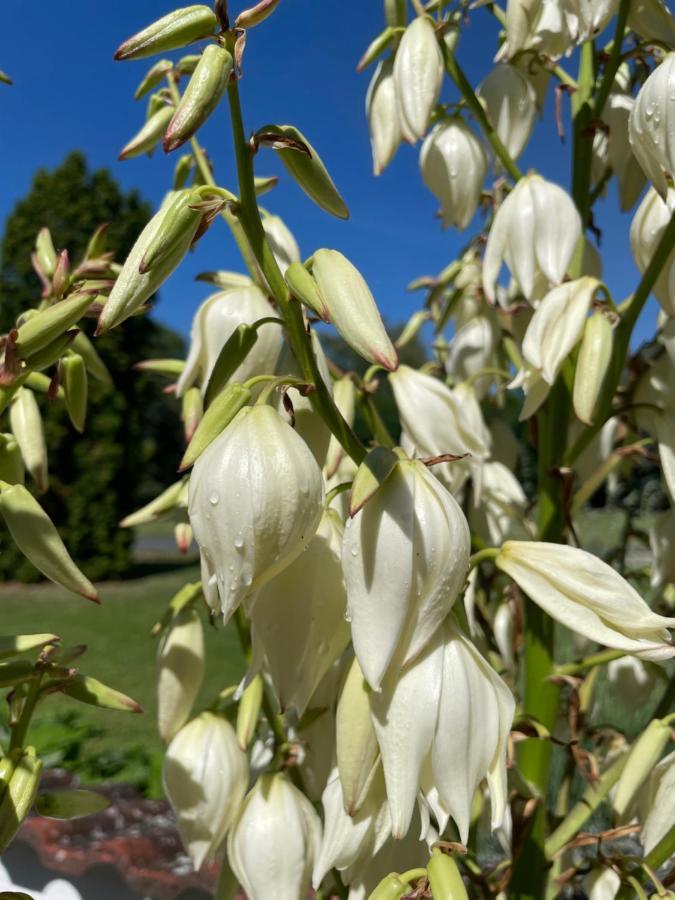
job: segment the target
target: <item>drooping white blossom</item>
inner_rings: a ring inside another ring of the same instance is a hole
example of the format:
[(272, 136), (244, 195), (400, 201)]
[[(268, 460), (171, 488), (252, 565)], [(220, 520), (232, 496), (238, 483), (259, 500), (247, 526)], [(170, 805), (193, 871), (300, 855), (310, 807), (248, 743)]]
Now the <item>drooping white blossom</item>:
[(262, 219), (263, 230), (279, 268), (283, 275), (291, 262), (300, 262), (300, 251), (295, 238), (290, 230), (281, 217), (267, 214)]
[(161, 738), (167, 743), (182, 728), (188, 718), (202, 682), (205, 665), (203, 633), (200, 618), (194, 609), (182, 610), (174, 620), (161, 642), (158, 655), (158, 679), (157, 686), (158, 730)]
[[(251, 325), (263, 318), (275, 316), (275, 311), (259, 287), (251, 283), (214, 294), (201, 304), (194, 316), (191, 329), (190, 348), (184, 369), (177, 383), (177, 395), (182, 396), (189, 387), (198, 383), (204, 393), (221, 349), (240, 324)], [(282, 331), (278, 324), (268, 323), (258, 329), (256, 343), (230, 378), (230, 382), (242, 382), (256, 375), (273, 373), (282, 346)]]
[(436, 124), (423, 143), (420, 155), (420, 166), (423, 181), (440, 202), (443, 227), (454, 225), (462, 231), (469, 225), (478, 207), (487, 170), (487, 157), (481, 143), (461, 117), (454, 117)]
[(292, 562), (311, 539), (321, 519), (324, 492), (321, 472), (307, 445), (271, 406), (261, 405), (242, 409), (230, 425), (205, 450), (194, 465), (189, 488), (189, 515), (201, 556), (203, 589), (208, 603), (214, 611), (219, 609), (226, 622), (241, 601), (252, 596), (266, 582)]
[(195, 868), (199, 869), (204, 861), (213, 857), (222, 844), (238, 813), (246, 792), (249, 774), (247, 757), (240, 747), (234, 730), (227, 720), (210, 712), (204, 712), (181, 729), (170, 743), (164, 760), (163, 777), (165, 792), (175, 813), (181, 837)]
[(285, 774), (262, 774), (244, 800), (239, 814), (228, 835), (227, 850), (230, 866), (238, 878), (249, 900), (299, 900), (307, 896), (314, 862), (318, 854), (321, 840), (321, 822), (313, 806), (303, 793), (290, 782)]
[(675, 173), (675, 106), (672, 97), (675, 92), (675, 52), (670, 52), (651, 74), (638, 93), (629, 119), (629, 138), (634, 153), (643, 170), (671, 211), (675, 208), (675, 194), (668, 192), (667, 176), (672, 180)]
[(469, 379), (479, 399), (484, 396), (492, 382), (492, 374), (478, 375), (483, 370), (497, 367), (497, 350), (500, 334), (499, 327), (491, 311), (486, 309), (483, 314), (477, 314), (456, 331), (449, 344), (445, 361), (446, 372), (458, 383)]
[(675, 18), (664, 0), (632, 0), (629, 6), (627, 23), (629, 28), (634, 31), (647, 41), (656, 41), (672, 46), (675, 42)]
[(536, 94), (530, 81), (514, 66), (507, 63), (500, 63), (491, 71), (478, 88), (478, 95), (485, 105), (488, 119), (513, 160), (517, 159), (527, 144), (533, 129), (536, 113)]
[(395, 82), (393, 74), (393, 60), (389, 59), (378, 63), (368, 88), (366, 96), (366, 112), (369, 128), (373, 161), (373, 169), (376, 176), (382, 173), (394, 156), (402, 139), (402, 134), (398, 110)]
[[(631, 224), (630, 233), (630, 241), (632, 253), (640, 272), (644, 273), (650, 263), (659, 242), (670, 220), (675, 202), (675, 190), (671, 189), (667, 204), (659, 195), (654, 187), (651, 187), (638, 207)], [(653, 292), (667, 315), (675, 317), (675, 247), (670, 253), (659, 273), (653, 288)]]
[(426, 16), (419, 16), (410, 23), (403, 34), (394, 60), (393, 73), (401, 129), (404, 140), (414, 143), (425, 135), (431, 113), (438, 100), (444, 72), (443, 57), (435, 31), (433, 20)]
[(447, 490), (420, 461), (402, 459), (398, 462), (375, 494), (346, 526), (342, 557), (354, 649), (365, 678), (376, 691), (396, 653), (405, 665), (418, 656), (437, 630), (457, 597), (467, 572), (470, 541), (467, 522), (458, 504)]
[(506, 541), (495, 561), (497, 566), (514, 580), (525, 593), (550, 616), (572, 630), (598, 643), (652, 660), (665, 659), (675, 655), (668, 629), (675, 626), (675, 619), (654, 613), (635, 590), (617, 571), (594, 555), (582, 549), (546, 542)]
[(483, 266), (483, 287), (488, 298), (493, 302), (496, 298), (496, 283), (503, 261), (507, 265), (525, 297), (531, 299), (546, 292), (547, 285), (562, 282), (581, 232), (581, 221), (577, 210), (568, 194), (561, 188), (537, 175), (527, 175), (519, 180), (497, 211), (488, 237)]

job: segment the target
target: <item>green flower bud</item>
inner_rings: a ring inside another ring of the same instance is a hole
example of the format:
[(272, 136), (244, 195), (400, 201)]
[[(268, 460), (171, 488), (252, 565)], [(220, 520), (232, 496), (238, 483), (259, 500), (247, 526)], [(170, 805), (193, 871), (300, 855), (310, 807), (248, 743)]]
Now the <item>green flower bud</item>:
[(37, 634), (0, 636), (0, 658), (5, 658), (43, 647), (48, 644), (59, 642), (59, 636), (48, 633), (39, 633)]
[(146, 75), (139, 85), (134, 94), (134, 99), (139, 100), (147, 93), (159, 84), (172, 69), (173, 65), (172, 60), (162, 59), (155, 63), (146, 74)]
[(348, 815), (354, 815), (364, 803), (370, 786), (380, 763), (379, 750), (375, 733), (371, 720), (369, 691), (357, 660), (354, 658), (345, 679), (337, 706), (336, 721), (336, 743), (337, 763), (342, 789), (344, 805)]
[(42, 273), (49, 278), (54, 274), (57, 262), (57, 255), (55, 250), (50, 232), (48, 228), (41, 228), (36, 238), (35, 251), (36, 260)]
[(13, 434), (0, 434), (0, 481), (4, 481), (10, 484), (24, 483), (24, 465), (19, 446)]
[(405, 27), (407, 18), (406, 9), (406, 4), (405, 0), (384, 0), (384, 6), (385, 20), (388, 26), (395, 27)]
[(176, 69), (179, 74), (183, 76), (186, 75), (191, 75), (195, 70), (201, 58), (201, 54), (192, 54), (181, 58), (176, 65)]
[(183, 471), (192, 466), (201, 454), (229, 424), (244, 406), (250, 401), (252, 394), (248, 388), (238, 383), (233, 383), (218, 395), (214, 399), (204, 414), (191, 439), (178, 470)]
[[(73, 342), (78, 332), (77, 329), (71, 329), (56, 338), (40, 350), (35, 353), (30, 355), (26, 361), (28, 367), (34, 371), (39, 371), (48, 368), (58, 361)], [(31, 378), (29, 372), (26, 382)]]
[(75, 565), (52, 522), (36, 500), (23, 485), (17, 484), (0, 489), (0, 513), (3, 517), (12, 537), (20, 550), (39, 571), (49, 579), (65, 588), (86, 598), (98, 602), (98, 594), (93, 585)]
[(13, 400), (10, 409), (10, 425), (19, 447), (26, 468), (34, 479), (39, 490), (43, 492), (48, 488), (47, 451), (41, 415), (33, 392), (25, 388), (20, 388)]
[(152, 522), (167, 514), (173, 513), (178, 506), (183, 491), (186, 485), (186, 479), (184, 478), (171, 485), (151, 501), (139, 510), (125, 517), (120, 523), (120, 527), (134, 527)]
[(397, 873), (391, 873), (379, 882), (374, 890), (369, 896), (368, 900), (399, 900), (411, 891), (410, 885), (402, 881)]
[(29, 660), (18, 660), (6, 663), (0, 663), (0, 687), (14, 687), (32, 677), (35, 671), (34, 665)]
[(91, 305), (95, 298), (90, 292), (85, 293), (77, 293), (46, 308), (37, 312), (29, 318), (19, 327), (16, 342), (16, 349), (21, 358), (27, 359), (46, 347), (62, 335), (72, 326), (79, 321)]
[(456, 863), (452, 857), (435, 848), (427, 866), (427, 874), (431, 887), (434, 900), (468, 900), (468, 894)]
[(60, 369), (62, 382), (64, 390), (66, 407), (71, 421), (76, 430), (83, 433), (87, 410), (88, 384), (86, 367), (83, 358), (78, 354), (70, 352), (62, 359)]
[(599, 310), (594, 312), (586, 322), (578, 355), (573, 388), (573, 405), (577, 417), (586, 424), (591, 425), (595, 408), (611, 358), (613, 342), (613, 326), (607, 315)]
[(204, 413), (202, 395), (200, 389), (196, 387), (191, 387), (186, 390), (182, 398), (182, 416), (185, 440), (188, 444), (192, 439), (198, 427)]
[[(324, 165), (316, 151), (298, 129), (290, 125), (266, 125), (257, 133), (269, 137), (278, 136), (279, 141), (273, 145), (277, 151), (284, 165), (303, 191), (321, 208), (339, 218), (347, 219), (350, 213)], [(290, 145), (294, 145), (296, 149), (291, 149)]]
[(112, 379), (106, 366), (87, 335), (83, 331), (78, 331), (71, 343), (72, 350), (81, 356), (90, 375), (102, 383), (108, 385), (112, 385)]
[(164, 105), (151, 115), (139, 131), (124, 147), (121, 151), (118, 158), (122, 160), (130, 159), (152, 151), (163, 138), (174, 113), (173, 107)]
[(242, 694), (237, 710), (236, 729), (237, 738), (242, 749), (246, 750), (255, 732), (262, 703), (264, 684), (262, 676), (258, 674), (254, 676)]
[(65, 682), (60, 688), (61, 692), (83, 703), (101, 708), (130, 712), (138, 714), (144, 712), (138, 703), (129, 697), (92, 677), (81, 674), (77, 674)]
[(160, 227), (146, 248), (138, 267), (141, 274), (149, 273), (151, 269), (161, 267), (180, 248), (182, 257), (192, 242), (203, 217), (203, 210), (194, 208), (194, 204), (199, 202), (199, 196), (195, 191), (185, 190), (177, 193), (173, 200), (167, 208)]
[(285, 280), (292, 294), (320, 317), (325, 322), (330, 321), (328, 308), (315, 280), (302, 263), (294, 261), (289, 264), (284, 275)]
[(199, 39), (209, 36), (217, 26), (217, 20), (213, 11), (205, 5), (194, 5), (176, 10), (161, 18), (125, 41), (114, 54), (115, 60), (137, 59), (183, 47)]
[(42, 766), (42, 762), (36, 755), (34, 747), (29, 747), (17, 762), (0, 805), (0, 854), (4, 851), (14, 837), (19, 827), (28, 814), (37, 794)]
[(235, 28), (248, 28), (256, 26), (266, 19), (275, 10), (279, 3), (279, 0), (259, 0), (259, 2), (254, 6), (241, 12), (235, 22)]
[(216, 44), (209, 44), (205, 49), (170, 122), (163, 141), (164, 150), (169, 153), (181, 146), (194, 135), (215, 109), (226, 88), (233, 69), (233, 59), (228, 50)]

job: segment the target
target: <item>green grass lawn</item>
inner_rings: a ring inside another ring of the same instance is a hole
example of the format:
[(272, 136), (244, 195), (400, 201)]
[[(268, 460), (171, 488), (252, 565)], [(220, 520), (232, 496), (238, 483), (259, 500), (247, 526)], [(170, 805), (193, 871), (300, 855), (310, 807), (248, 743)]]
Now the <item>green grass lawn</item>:
[[(156, 729), (156, 663), (157, 641), (150, 633), (153, 624), (158, 621), (174, 593), (185, 583), (199, 579), (198, 566), (193, 562), (177, 563), (174, 555), (160, 564), (140, 563), (135, 569), (147, 573), (128, 581), (103, 584), (100, 591), (102, 603), (98, 606), (48, 584), (29, 586), (13, 584), (0, 586), (0, 633), (53, 632), (61, 637), (64, 646), (87, 643), (88, 651), (74, 663), (83, 672), (93, 676), (130, 695), (144, 708), (144, 714), (138, 715), (99, 709), (59, 695), (48, 696), (38, 708), (29, 738), (46, 753), (73, 743), (65, 757), (89, 758), (89, 768), (99, 755), (104, 762), (112, 752), (116, 758), (106, 764), (113, 777), (129, 778), (129, 766), (147, 766), (146, 758), (158, 754), (162, 747)], [(204, 614), (207, 667), (196, 710), (208, 705), (222, 688), (239, 680), (244, 670), (244, 663), (234, 628), (212, 627)], [(6, 721), (5, 706), (0, 715)], [(130, 758), (119, 761), (120, 754)]]

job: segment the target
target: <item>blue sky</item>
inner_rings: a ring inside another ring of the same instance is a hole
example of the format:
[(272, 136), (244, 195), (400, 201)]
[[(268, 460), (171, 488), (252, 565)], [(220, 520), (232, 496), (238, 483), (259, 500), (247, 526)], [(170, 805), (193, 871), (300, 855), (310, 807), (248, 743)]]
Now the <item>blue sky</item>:
[[(351, 219), (343, 223), (322, 212), (286, 177), (269, 149), (258, 154), (257, 174), (283, 174), (281, 186), (261, 200), (265, 207), (286, 219), (306, 256), (322, 245), (342, 250), (363, 273), (384, 313), (391, 322), (405, 320), (414, 310), (418, 295), (405, 293), (405, 284), (421, 274), (434, 274), (442, 269), (473, 232), (442, 231), (435, 217), (436, 201), (419, 181), (418, 148), (402, 147), (391, 166), (379, 178), (373, 178), (364, 102), (370, 71), (357, 76), (354, 66), (369, 42), (382, 27), (381, 0), (283, 0), (272, 17), (249, 33), (241, 89), (247, 131), (269, 122), (299, 126), (317, 148), (351, 210)], [(135, 187), (156, 206), (170, 185), (175, 159), (158, 150), (152, 159), (116, 160), (120, 149), (144, 122), (144, 101), (134, 102), (133, 91), (152, 61), (114, 62), (111, 55), (122, 40), (175, 7), (172, 0), (116, 0), (115, 5), (82, 0), (35, 4), (19, 0), (3, 0), (0, 45), (0, 67), (12, 75), (15, 86), (0, 90), (0, 223), (18, 199), (27, 192), (36, 168), (56, 166), (71, 149), (83, 149), (92, 167), (107, 167), (125, 188)], [(193, 282), (197, 272), (217, 268), (241, 269), (237, 251), (224, 223), (218, 222), (163, 288), (156, 316), (186, 333), (195, 307), (208, 294), (208, 286)], [(618, 300), (635, 286), (638, 276), (627, 241), (630, 217), (620, 213), (614, 187), (595, 209), (602, 232), (606, 281)], [(567, 187), (569, 182), (569, 146), (562, 145), (556, 135), (551, 94), (548, 109), (520, 163)], [(474, 85), (489, 71), (496, 44), (496, 25), (487, 10), (475, 10), (459, 44), (458, 57)], [(199, 135), (215, 163), (218, 183), (235, 188), (235, 171), (225, 107), (221, 108)], [(652, 299), (640, 323), (639, 336), (652, 330), (657, 308)], [(452, 101), (456, 96), (448, 83), (443, 98)], [(232, 14), (240, 9), (230, 0)]]

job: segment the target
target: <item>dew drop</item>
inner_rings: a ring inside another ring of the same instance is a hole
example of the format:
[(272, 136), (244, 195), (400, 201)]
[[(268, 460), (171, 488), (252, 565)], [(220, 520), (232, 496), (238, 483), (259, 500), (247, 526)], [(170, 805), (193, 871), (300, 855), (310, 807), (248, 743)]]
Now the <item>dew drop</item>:
[(352, 547), (350, 552), (353, 557), (357, 557), (358, 555), (358, 551), (356, 547)]
[(234, 544), (235, 548), (240, 549), (242, 548), (244, 544), (243, 534), (240, 530), (236, 535), (234, 539)]
[(218, 492), (214, 492), (210, 494), (209, 498), (209, 502), (214, 506), (218, 504), (220, 499)]

